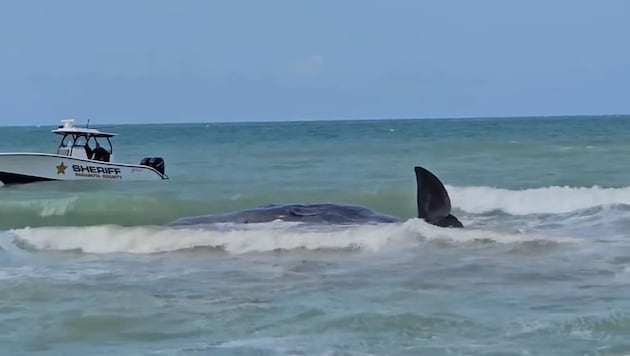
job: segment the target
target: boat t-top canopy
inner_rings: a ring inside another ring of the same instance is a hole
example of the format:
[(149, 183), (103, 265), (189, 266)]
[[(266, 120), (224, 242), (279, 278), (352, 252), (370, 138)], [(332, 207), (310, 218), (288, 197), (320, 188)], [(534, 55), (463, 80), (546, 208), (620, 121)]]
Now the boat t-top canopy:
[(56, 134), (65, 135), (69, 134), (82, 136), (93, 137), (104, 137), (108, 138), (118, 135), (114, 133), (103, 132), (96, 129), (90, 128), (83, 128), (74, 126), (74, 119), (68, 119), (66, 120), (62, 120), (63, 124), (62, 126), (59, 126), (59, 128), (51, 131), (51, 132)]

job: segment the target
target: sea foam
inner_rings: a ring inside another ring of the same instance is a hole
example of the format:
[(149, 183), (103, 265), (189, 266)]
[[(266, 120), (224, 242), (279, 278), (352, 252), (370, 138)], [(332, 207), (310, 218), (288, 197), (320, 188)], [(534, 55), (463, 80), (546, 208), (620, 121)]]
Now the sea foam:
[(599, 206), (618, 205), (630, 205), (630, 187), (616, 188), (603, 188), (598, 186), (586, 187), (555, 186), (520, 190), (512, 190), (487, 187), (467, 187), (447, 186), (453, 207), (469, 213), (480, 214), (498, 211), (513, 215), (544, 214), (552, 214), (565, 213)]
[(344, 250), (378, 251), (388, 248), (405, 248), (423, 241), (436, 240), (450, 241), (455, 243), (470, 242), (481, 240), (502, 243), (547, 240), (562, 242), (569, 242), (574, 240), (531, 234), (514, 233), (510, 234), (473, 229), (448, 229), (432, 226), (419, 219), (412, 219), (403, 223), (349, 226), (310, 226), (301, 224), (278, 222), (205, 228), (124, 227), (112, 225), (105, 225), (81, 227), (47, 227), (16, 229), (10, 231), (20, 245), (25, 245), (36, 250), (72, 250), (87, 253), (133, 253), (146, 254), (179, 251), (202, 247), (207, 248), (217, 248), (232, 254), (300, 249), (313, 250)]

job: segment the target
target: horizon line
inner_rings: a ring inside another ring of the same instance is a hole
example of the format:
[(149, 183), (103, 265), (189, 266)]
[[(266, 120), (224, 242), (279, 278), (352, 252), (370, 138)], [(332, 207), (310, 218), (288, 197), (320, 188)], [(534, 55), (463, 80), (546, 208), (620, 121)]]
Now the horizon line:
[[(563, 114), (541, 115), (521, 115), (511, 116), (507, 115), (485, 116), (454, 116), (432, 117), (369, 118), (322, 119), (299, 119), (277, 120), (246, 120), (224, 121), (220, 120), (216, 121), (193, 121), (171, 122), (140, 122), (110, 123), (104, 122), (97, 125), (101, 126), (103, 125), (114, 126), (141, 125), (180, 125), (203, 124), (245, 124), (268, 123), (291, 123), (314, 122), (349, 122), (372, 121), (381, 121), (390, 120), (394, 121), (433, 120), (478, 120), (482, 119), (497, 120), (506, 119), (504, 120), (517, 119), (553, 119), (564, 118), (611, 117), (630, 117), (630, 114), (610, 113), (612, 114)], [(4, 127), (8, 128), (15, 127), (53, 127), (59, 124), (14, 124), (8, 125), (0, 124), (0, 127)], [(73, 118), (64, 118), (57, 120), (60, 121)], [(75, 118), (75, 124), (80, 125), (77, 121)]]

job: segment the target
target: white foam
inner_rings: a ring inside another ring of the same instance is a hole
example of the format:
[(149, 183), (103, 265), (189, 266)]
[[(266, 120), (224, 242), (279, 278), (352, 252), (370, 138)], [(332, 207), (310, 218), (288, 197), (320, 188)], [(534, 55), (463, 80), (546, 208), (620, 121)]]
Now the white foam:
[[(151, 253), (168, 252), (201, 247), (219, 248), (233, 254), (299, 249), (315, 250), (328, 249), (359, 249), (365, 251), (379, 251), (388, 247), (403, 248), (424, 240), (447, 240), (457, 242), (467, 242), (482, 239), (489, 239), (499, 242), (507, 243), (531, 240), (549, 240), (549, 237), (524, 234), (506, 234), (470, 229), (445, 229), (430, 225), (419, 219), (413, 219), (400, 224), (365, 225), (348, 227), (304, 228), (299, 224), (274, 223), (270, 224), (254, 224), (217, 229), (174, 229), (158, 227), (124, 227), (109, 225), (82, 227), (51, 227), (29, 228), (10, 230), (16, 239), (38, 250), (78, 250), (88, 253)], [(574, 241), (565, 239), (553, 238), (554, 241)]]
[(630, 187), (618, 188), (603, 188), (598, 186), (588, 187), (577, 187), (557, 186), (520, 190), (511, 190), (486, 187), (451, 187), (447, 187), (453, 207), (472, 213), (486, 213), (494, 211), (502, 211), (509, 214), (516, 215), (555, 213), (565, 213), (600, 206), (619, 204), (630, 204)]

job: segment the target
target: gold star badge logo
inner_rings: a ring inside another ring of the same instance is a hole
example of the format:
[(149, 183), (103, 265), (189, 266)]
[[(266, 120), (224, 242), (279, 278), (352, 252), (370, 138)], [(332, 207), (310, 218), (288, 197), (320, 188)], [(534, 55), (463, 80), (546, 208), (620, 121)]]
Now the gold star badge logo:
[(67, 165), (66, 167), (62, 161), (61, 164), (57, 166), (56, 165), (57, 170), (57, 174), (65, 174), (65, 170), (67, 167)]

